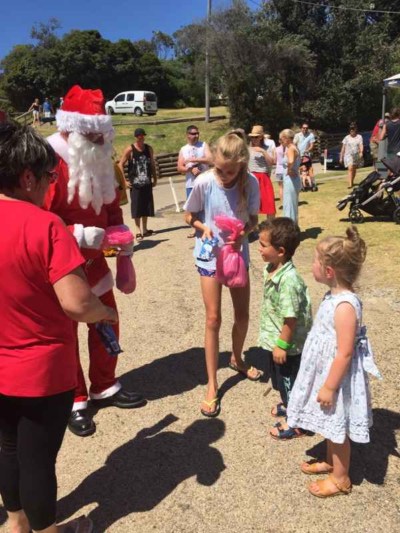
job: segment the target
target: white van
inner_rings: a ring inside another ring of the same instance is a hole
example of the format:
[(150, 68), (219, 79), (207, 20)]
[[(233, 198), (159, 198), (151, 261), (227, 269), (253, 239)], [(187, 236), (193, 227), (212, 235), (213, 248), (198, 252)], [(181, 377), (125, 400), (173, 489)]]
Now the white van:
[(157, 104), (157, 97), (154, 92), (146, 91), (126, 91), (118, 94), (111, 100), (106, 102), (106, 112), (111, 115), (115, 113), (125, 114), (129, 113), (133, 113), (137, 116), (142, 116), (144, 113), (150, 115), (155, 115), (158, 109)]

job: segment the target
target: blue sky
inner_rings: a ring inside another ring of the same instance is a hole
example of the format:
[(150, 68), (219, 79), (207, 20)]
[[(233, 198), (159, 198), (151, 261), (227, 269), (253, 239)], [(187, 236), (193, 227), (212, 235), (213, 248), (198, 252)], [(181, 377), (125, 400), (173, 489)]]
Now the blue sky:
[[(115, 41), (121, 38), (126, 38), (132, 40), (151, 38), (153, 30), (160, 30), (166, 33), (171, 34), (182, 26), (186, 25), (205, 16), (207, 11), (207, 0), (65, 0), (12, 0), (8, 2), (0, 0), (2, 7), (1, 12), (0, 59), (7, 55), (16, 44), (33, 44), (30, 38), (30, 30), (35, 23), (46, 22), (52, 17), (59, 19), (62, 27), (57, 34), (61, 35), (73, 29), (97, 29), (104, 38)], [(229, 5), (230, 0), (212, 0), (213, 9)], [(252, 1), (248, 0), (249, 5), (256, 6)]]

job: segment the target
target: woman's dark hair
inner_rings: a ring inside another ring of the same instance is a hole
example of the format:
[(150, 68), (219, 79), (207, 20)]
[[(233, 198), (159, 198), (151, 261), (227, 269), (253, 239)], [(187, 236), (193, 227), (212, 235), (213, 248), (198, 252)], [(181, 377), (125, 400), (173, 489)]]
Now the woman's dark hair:
[(358, 129), (357, 124), (355, 122), (351, 122), (349, 126), (349, 131), (351, 130), (355, 130), (357, 133)]
[(0, 124), (0, 190), (4, 189), (13, 190), (19, 187), (19, 181), (22, 174), (26, 169), (30, 169), (34, 175), (38, 182), (45, 173), (51, 170), (57, 164), (57, 156), (50, 144), (38, 133), (32, 127), (19, 125), (18, 123), (8, 121)]
[(269, 233), (270, 243), (277, 251), (281, 247), (285, 249), (285, 258), (288, 262), (292, 258), (296, 250), (300, 243), (300, 230), (298, 225), (291, 219), (287, 217), (280, 217), (273, 219), (268, 219), (259, 224), (259, 233), (266, 231)]

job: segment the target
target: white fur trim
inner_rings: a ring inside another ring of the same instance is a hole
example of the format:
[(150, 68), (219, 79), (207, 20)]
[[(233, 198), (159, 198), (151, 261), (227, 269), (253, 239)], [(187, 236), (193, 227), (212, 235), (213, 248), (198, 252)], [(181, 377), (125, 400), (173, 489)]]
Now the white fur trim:
[(76, 240), (79, 247), (81, 248), (84, 240), (84, 231), (85, 229), (83, 225), (81, 224), (74, 224), (73, 228), (74, 226), (73, 234)]
[(68, 164), (69, 162), (68, 143), (58, 132), (53, 134), (46, 139), (53, 148), (58, 155)]
[(111, 272), (108, 272), (107, 275), (102, 278), (95, 286), (91, 288), (91, 290), (97, 297), (101, 296), (112, 289), (114, 285), (114, 280)]
[(90, 393), (90, 398), (95, 400), (99, 400), (111, 397), (115, 394), (122, 388), (121, 384), (117, 381), (115, 384), (100, 393)]
[(108, 115), (89, 115), (73, 112), (66, 111), (59, 109), (56, 114), (57, 128), (58, 126), (59, 131), (68, 132), (76, 132), (81, 134), (90, 133), (106, 133), (112, 131), (112, 118)]
[(86, 401), (78, 401), (80, 402), (75, 402), (73, 403), (72, 412), (84, 409), (87, 409), (88, 406), (88, 402)]
[(105, 234), (105, 230), (103, 228), (99, 228), (94, 226), (89, 226), (84, 228), (83, 233), (83, 237), (82, 248), (93, 249), (97, 250), (102, 249)]

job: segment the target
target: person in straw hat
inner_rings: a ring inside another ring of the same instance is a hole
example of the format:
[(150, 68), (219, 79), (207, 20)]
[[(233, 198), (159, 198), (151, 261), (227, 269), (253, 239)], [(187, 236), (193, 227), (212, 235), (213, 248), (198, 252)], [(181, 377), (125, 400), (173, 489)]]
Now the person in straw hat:
[(257, 179), (259, 183), (260, 193), (260, 207), (259, 214), (267, 214), (267, 218), (274, 218), (276, 212), (275, 205), (274, 192), (268, 170), (275, 162), (275, 157), (264, 147), (264, 131), (263, 127), (259, 125), (255, 125), (249, 134), (250, 142), (249, 150), (250, 154), (249, 165), (249, 170)]

